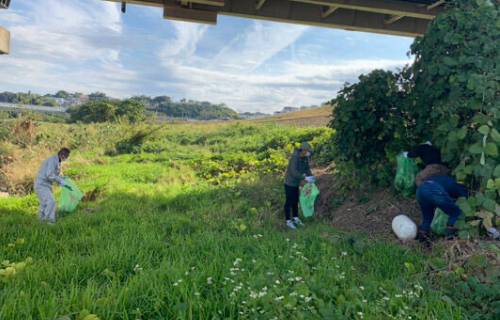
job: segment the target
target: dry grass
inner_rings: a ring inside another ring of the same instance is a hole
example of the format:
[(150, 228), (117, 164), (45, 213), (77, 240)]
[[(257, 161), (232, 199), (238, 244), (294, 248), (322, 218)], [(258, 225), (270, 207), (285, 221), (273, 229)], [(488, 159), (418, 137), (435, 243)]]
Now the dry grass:
[(329, 123), (330, 119), (331, 111), (331, 106), (324, 106), (320, 108), (311, 109), (288, 113), (286, 114), (273, 116), (261, 119), (255, 120), (253, 122), (262, 123), (273, 123), (305, 127), (305, 126), (314, 127), (321, 127), (325, 126)]

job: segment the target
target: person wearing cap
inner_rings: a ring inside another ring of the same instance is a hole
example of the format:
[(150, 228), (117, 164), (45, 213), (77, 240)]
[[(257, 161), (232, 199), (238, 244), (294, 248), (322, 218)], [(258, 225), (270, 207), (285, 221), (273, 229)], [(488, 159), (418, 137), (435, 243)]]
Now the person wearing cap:
[[(303, 180), (312, 181), (313, 179), (309, 163), (309, 159), (311, 155), (312, 149), (310, 145), (306, 142), (303, 142), (299, 148), (295, 149), (289, 161), (285, 176), (285, 181), (284, 185), (286, 201), (285, 200), (284, 210), (286, 222), (286, 226), (291, 229), (295, 229), (299, 226), (303, 226), (303, 222), (298, 217), (299, 191), (299, 186)], [(291, 213), (293, 217), (292, 219)]]
[(62, 162), (68, 159), (70, 154), (70, 150), (66, 148), (62, 148), (58, 153), (58, 154), (51, 157), (44, 161), (41, 166), (34, 184), (35, 191), (40, 203), (39, 212), (39, 217), (40, 221), (49, 223), (50, 224), (54, 224), (56, 219), (56, 203), (52, 191), (52, 183), (58, 183), (61, 187), (65, 187), (71, 190), (71, 187), (67, 185), (64, 180), (60, 175), (60, 167)]
[(405, 156), (412, 158), (418, 157), (422, 160), (424, 167), (416, 176), (416, 182), (417, 190), (416, 195), (422, 214), (422, 222), (418, 229), (417, 239), (429, 245), (431, 238), (431, 232), (430, 228), (436, 209), (439, 208), (448, 215), (448, 220), (445, 233), (448, 239), (455, 237), (457, 233), (457, 229), (455, 224), (461, 213), (461, 209), (456, 205), (456, 200), (461, 197), (468, 197), (468, 189), (463, 185), (458, 183), (454, 178), (450, 176), (450, 171), (448, 167), (442, 163), (440, 150), (433, 146), (431, 142), (427, 142), (418, 146), (410, 152), (404, 152)]

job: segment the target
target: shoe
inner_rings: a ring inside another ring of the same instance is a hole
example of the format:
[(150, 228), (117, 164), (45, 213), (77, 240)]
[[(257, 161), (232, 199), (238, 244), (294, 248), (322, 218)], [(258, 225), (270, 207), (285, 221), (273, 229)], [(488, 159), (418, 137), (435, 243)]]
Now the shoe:
[(294, 223), (296, 227), (300, 227), (304, 226), (304, 224), (299, 218), (295, 217), (293, 220), (293, 224)]
[(430, 231), (428, 230), (426, 230), (418, 229), (416, 240), (418, 240), (424, 247), (429, 248), (431, 247), (432, 243), (432, 236)]
[(451, 240), (455, 238), (456, 237), (458, 233), (458, 229), (453, 226), (448, 226), (447, 224), (445, 232), (445, 237), (447, 240)]
[(287, 220), (286, 222), (286, 226), (291, 229), (293, 230), (297, 229), (295, 224), (290, 220)]

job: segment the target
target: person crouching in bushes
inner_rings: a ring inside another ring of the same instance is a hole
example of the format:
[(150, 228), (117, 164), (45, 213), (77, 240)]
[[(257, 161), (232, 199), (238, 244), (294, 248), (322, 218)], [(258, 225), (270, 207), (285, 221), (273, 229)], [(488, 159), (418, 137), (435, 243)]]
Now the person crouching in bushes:
[[(299, 191), (299, 187), (302, 181), (304, 181), (307, 177), (311, 177), (312, 173), (310, 168), (309, 161), (312, 152), (312, 148), (307, 142), (303, 142), (299, 148), (295, 149), (289, 161), (286, 172), (284, 185), (286, 201), (285, 200), (284, 210), (286, 222), (286, 226), (291, 229), (295, 229), (299, 226), (303, 226), (303, 222), (298, 218)], [(291, 216), (292, 213), (293, 219)]]
[(416, 179), (417, 191), (416, 195), (422, 214), (422, 221), (418, 231), (417, 239), (424, 243), (429, 244), (431, 240), (431, 233), (430, 229), (436, 208), (440, 209), (449, 216), (446, 228), (446, 238), (450, 239), (456, 236), (457, 232), (455, 224), (461, 213), (461, 209), (456, 205), (456, 200), (461, 197), (468, 197), (468, 190), (464, 185), (457, 183), (453, 177), (449, 176), (450, 172), (449, 168), (441, 162), (441, 151), (433, 146), (431, 142), (426, 142), (405, 155), (412, 158), (421, 158), (425, 167), (417, 174)]

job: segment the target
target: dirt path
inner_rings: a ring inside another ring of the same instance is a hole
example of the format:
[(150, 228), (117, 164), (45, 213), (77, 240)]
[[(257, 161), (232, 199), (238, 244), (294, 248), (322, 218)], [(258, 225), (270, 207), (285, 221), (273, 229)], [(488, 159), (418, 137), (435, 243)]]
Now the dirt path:
[(321, 191), (316, 203), (316, 211), (319, 216), (329, 218), (334, 227), (342, 230), (359, 232), (367, 235), (371, 238), (384, 238), (395, 239), (391, 226), (393, 218), (399, 214), (403, 213), (407, 215), (417, 223), (420, 221), (420, 211), (416, 202), (413, 198), (407, 198), (393, 194), (390, 190), (385, 189), (365, 190), (356, 190), (345, 193), (341, 191), (340, 184), (331, 173), (329, 173), (324, 169), (315, 169), (314, 172), (317, 178), (316, 184)]

